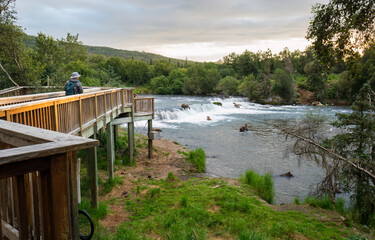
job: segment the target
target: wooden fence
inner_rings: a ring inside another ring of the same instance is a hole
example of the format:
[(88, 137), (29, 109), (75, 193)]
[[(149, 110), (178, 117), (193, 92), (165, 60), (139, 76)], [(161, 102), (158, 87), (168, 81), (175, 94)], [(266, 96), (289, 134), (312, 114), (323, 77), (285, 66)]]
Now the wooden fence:
[(25, 95), (37, 93), (41, 93), (52, 92), (54, 91), (63, 89), (63, 87), (49, 86), (40, 86), (36, 87), (30, 86), (20, 86), (18, 87), (13, 87), (1, 90), (0, 91), (0, 97), (8, 97)]
[(74, 155), (74, 151), (81, 149), (94, 147), (98, 145), (98, 141), (36, 128), (0, 120), (0, 239), (8, 239), (12, 240), (43, 239), (70, 239), (79, 240), (77, 188), (77, 165)]
[(113, 118), (126, 111), (130, 111), (133, 103), (133, 89), (123, 89), (119, 88), (117, 89), (103, 90), (91, 93), (86, 93), (77, 95), (54, 98), (28, 102), (24, 103), (5, 106), (0, 107), (0, 119), (45, 129), (71, 134), (82, 135), (84, 130), (101, 121), (103, 126)]
[(134, 98), (134, 112), (136, 116), (149, 115), (150, 115), (154, 116), (154, 112), (155, 108), (154, 103), (154, 98), (146, 98), (136, 97), (138, 98)]
[[(53, 98), (60, 97), (64, 97), (65, 95), (65, 91), (59, 91), (57, 92), (53, 92), (41, 93), (26, 95), (21, 95), (6, 97), (0, 97), (0, 106), (4, 106), (22, 103)], [(83, 92), (84, 93), (89, 93), (96, 92), (109, 89), (110, 88), (94, 87), (84, 87)]]

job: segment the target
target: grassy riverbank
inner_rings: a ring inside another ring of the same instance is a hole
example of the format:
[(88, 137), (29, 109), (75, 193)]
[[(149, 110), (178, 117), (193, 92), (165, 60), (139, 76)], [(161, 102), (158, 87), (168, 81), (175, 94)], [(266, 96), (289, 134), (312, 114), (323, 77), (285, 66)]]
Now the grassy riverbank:
[[(285, 206), (270, 205), (255, 194), (260, 190), (249, 184), (254, 177), (246, 176), (241, 180), (222, 178), (206, 178), (191, 172), (193, 168), (186, 156), (189, 150), (175, 143), (165, 140), (158, 140), (153, 142), (155, 147), (152, 161), (147, 159), (147, 150), (140, 143), (136, 157), (136, 166), (128, 167), (121, 165), (116, 166), (116, 182), (108, 183), (105, 178), (105, 172), (101, 172), (101, 188), (110, 190), (101, 190), (101, 205), (99, 210), (91, 210), (86, 199), (80, 206), (94, 215), (97, 228), (94, 239), (204, 239), (299, 239), (349, 239), (362, 239), (352, 237), (361, 234), (337, 212), (324, 210), (306, 205), (299, 205), (289, 204)], [(143, 138), (139, 137), (137, 141), (142, 144)]]

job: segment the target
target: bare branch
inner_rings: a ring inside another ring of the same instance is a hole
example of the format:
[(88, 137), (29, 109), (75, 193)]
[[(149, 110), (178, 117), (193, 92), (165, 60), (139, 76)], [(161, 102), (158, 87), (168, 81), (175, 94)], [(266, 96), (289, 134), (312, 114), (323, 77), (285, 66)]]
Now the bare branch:
[(12, 82), (12, 83), (18, 87), (20, 86), (13, 80), (9, 74), (4, 68), (0, 62), (0, 68), (6, 73), (8, 77)]
[[(326, 152), (330, 155), (337, 159), (338, 159), (344, 162), (361, 171), (365, 173), (373, 179), (375, 180), (375, 175), (370, 172), (366, 169), (363, 168), (349, 160), (341, 156), (326, 148), (322, 146), (316, 142), (312, 140), (298, 135), (290, 131), (283, 129), (282, 132), (293, 137), (304, 141), (319, 148), (320, 149)], [(275, 127), (277, 127), (280, 129), (282, 129), (278, 126)]]

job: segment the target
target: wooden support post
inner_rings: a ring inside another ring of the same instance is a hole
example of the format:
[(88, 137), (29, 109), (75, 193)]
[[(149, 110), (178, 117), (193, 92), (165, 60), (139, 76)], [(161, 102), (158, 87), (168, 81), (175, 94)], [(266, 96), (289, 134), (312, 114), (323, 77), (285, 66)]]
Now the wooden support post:
[(119, 133), (119, 125), (114, 125), (114, 142), (116, 143), (118, 141)]
[(108, 123), (106, 128), (107, 132), (107, 152), (108, 170), (108, 174), (109, 178), (113, 180), (114, 176), (114, 161), (115, 155), (114, 142), (113, 129), (113, 125), (110, 124), (112, 123)]
[(82, 101), (80, 96), (79, 98), (79, 113), (80, 129), (80, 136), (84, 135), (83, 134), (83, 123), (82, 108)]
[(43, 235), (43, 239), (53, 239), (52, 226), (53, 222), (53, 215), (51, 211), (52, 207), (52, 203), (51, 188), (52, 190), (51, 181), (51, 173), (48, 168), (47, 170), (40, 171), (41, 177), (41, 186), (42, 202), (41, 206), (42, 208), (42, 213)]
[(129, 123), (128, 124), (128, 141), (129, 155), (130, 165), (134, 164), (133, 163), (134, 147), (134, 121)]
[(28, 218), (27, 199), (25, 185), (25, 180), (24, 175), (18, 175), (16, 178), (17, 185), (18, 201), (17, 205), (18, 211), (20, 214), (18, 218), (19, 224), (18, 228), (19, 230), (19, 239), (22, 240), (27, 240), (29, 239), (28, 230), (28, 223), (29, 225)]
[[(52, 187), (50, 188), (51, 192), (50, 193), (52, 202), (52, 206), (49, 210), (52, 214), (52, 232), (53, 236), (52, 239), (76, 239), (72, 235), (70, 223), (71, 219), (71, 215), (79, 213), (74, 213), (70, 211), (71, 204), (69, 195), (72, 194), (69, 188), (70, 184), (69, 180), (69, 176), (68, 153), (63, 154), (55, 155), (50, 157), (50, 183), (49, 183)], [(46, 225), (46, 222), (43, 224)]]
[(78, 207), (77, 176), (77, 170), (78, 172), (76, 156), (74, 152), (69, 152), (67, 153), (68, 161), (69, 180), (70, 186), (69, 184), (70, 190), (70, 204), (69, 202), (70, 208), (70, 226), (72, 239), (80, 239), (79, 229), (78, 212)]
[[(99, 203), (98, 186), (97, 162), (97, 147), (92, 148), (86, 149), (87, 172), (90, 184), (91, 200), (91, 206), (94, 208), (98, 208)], [(94, 139), (96, 137), (95, 133), (94, 135)]]
[(55, 100), (54, 102), (54, 122), (55, 126), (54, 126), (55, 128), (54, 129), (55, 131), (59, 131), (58, 120), (58, 115), (57, 104)]
[[(2, 215), (0, 210), (0, 239), (3, 239), (2, 226)], [(5, 204), (5, 203), (1, 201), (1, 197), (0, 199), (0, 203)]]
[(152, 131), (152, 120), (148, 120), (148, 156), (150, 160), (152, 157), (152, 139), (150, 139), (150, 135)]

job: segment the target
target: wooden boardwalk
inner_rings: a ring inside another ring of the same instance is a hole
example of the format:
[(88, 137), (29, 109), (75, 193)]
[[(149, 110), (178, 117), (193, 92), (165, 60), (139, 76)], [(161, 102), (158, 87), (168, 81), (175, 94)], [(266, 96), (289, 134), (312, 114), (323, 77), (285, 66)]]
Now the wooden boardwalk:
[[(113, 179), (114, 163), (114, 139), (116, 127), (121, 124), (127, 124), (128, 132), (130, 159), (132, 160), (134, 149), (134, 121), (141, 120), (148, 120), (149, 137), (152, 130), (152, 120), (154, 116), (154, 98), (148, 98), (134, 97), (133, 88), (85, 88), (83, 94), (68, 96), (63, 92), (48, 92), (36, 94), (22, 95), (31, 89), (20, 87), (0, 91), (0, 117), (0, 240), (4, 237), (11, 240), (16, 239), (79, 239), (77, 217), (78, 210), (77, 193), (77, 162), (75, 158), (75, 150), (86, 148), (86, 155), (91, 194), (91, 202), (93, 207), (98, 207), (98, 185), (96, 148), (98, 141), (94, 140), (98, 131), (102, 129), (107, 131), (108, 175)], [(149, 158), (152, 156), (152, 139), (149, 138)]]

